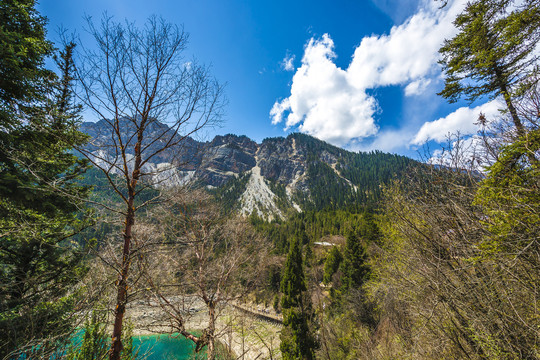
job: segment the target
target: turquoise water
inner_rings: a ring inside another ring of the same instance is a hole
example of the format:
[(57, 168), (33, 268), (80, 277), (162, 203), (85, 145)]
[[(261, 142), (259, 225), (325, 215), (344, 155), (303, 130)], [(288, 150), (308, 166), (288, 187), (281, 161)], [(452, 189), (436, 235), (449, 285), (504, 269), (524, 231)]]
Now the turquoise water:
[(139, 354), (151, 353), (147, 358), (149, 360), (182, 360), (189, 359), (193, 355), (195, 346), (194, 346), (193, 342), (181, 336), (171, 335), (173, 336), (165, 335), (148, 335), (144, 336), (137, 336), (133, 337), (134, 348), (139, 348)]
[[(169, 334), (160, 334), (156, 335), (133, 336), (133, 344), (134, 352), (138, 351), (139, 356), (144, 356), (143, 359), (154, 360), (184, 360), (191, 359), (194, 353), (195, 346), (194, 346), (193, 342), (177, 334), (167, 335)], [(82, 341), (83, 331), (79, 331), (74, 337), (72, 341), (75, 346), (80, 346), (80, 342)], [(65, 354), (63, 350), (61, 354), (53, 355), (50, 359), (52, 360), (60, 358)], [(20, 355), (19, 360), (27, 360), (31, 358), (26, 355)], [(201, 351), (201, 356), (203, 356), (204, 351)]]

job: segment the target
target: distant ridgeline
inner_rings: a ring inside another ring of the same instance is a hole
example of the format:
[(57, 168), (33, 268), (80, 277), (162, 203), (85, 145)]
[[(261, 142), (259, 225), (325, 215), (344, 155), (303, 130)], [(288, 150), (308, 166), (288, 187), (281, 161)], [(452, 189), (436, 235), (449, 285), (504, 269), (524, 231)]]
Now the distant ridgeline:
[[(157, 159), (163, 163), (147, 163), (148, 172), (168, 166), (170, 170), (157, 181), (162, 188), (189, 183), (205, 186), (224, 202), (226, 210), (235, 210), (245, 215), (255, 215), (266, 220), (283, 219), (302, 211), (349, 209), (355, 212), (375, 204), (381, 197), (381, 186), (417, 162), (407, 157), (379, 152), (353, 153), (331, 145), (308, 135), (296, 133), (284, 138), (266, 138), (260, 145), (245, 136), (230, 135), (216, 136), (211, 142), (199, 142), (190, 138), (182, 149), (170, 149)], [(102, 121), (95, 123), (84, 123), (81, 129), (92, 137), (88, 148), (101, 157), (113, 158), (115, 150), (109, 140), (106, 124)], [(95, 196), (109, 196), (100, 192), (108, 192), (106, 181), (99, 171), (91, 170), (85, 182), (96, 184)], [(166, 125), (158, 123), (149, 129), (148, 137), (152, 138), (151, 131), (162, 132)]]
[[(308, 135), (296, 133), (284, 138), (267, 138), (260, 144), (256, 153), (257, 166), (236, 177), (232, 177), (215, 191), (217, 196), (221, 198), (227, 207), (238, 210), (246, 214), (255, 214), (263, 218), (269, 218), (268, 214), (279, 215), (283, 218), (287, 213), (314, 210), (347, 209), (355, 211), (374, 205), (381, 197), (381, 185), (388, 183), (392, 178), (398, 176), (410, 166), (418, 163), (410, 158), (378, 151), (366, 153), (354, 153), (331, 145)], [(272, 196), (260, 196), (264, 191), (265, 184)], [(261, 199), (271, 199), (271, 203), (262, 203)], [(256, 180), (260, 177), (264, 180), (264, 184)]]

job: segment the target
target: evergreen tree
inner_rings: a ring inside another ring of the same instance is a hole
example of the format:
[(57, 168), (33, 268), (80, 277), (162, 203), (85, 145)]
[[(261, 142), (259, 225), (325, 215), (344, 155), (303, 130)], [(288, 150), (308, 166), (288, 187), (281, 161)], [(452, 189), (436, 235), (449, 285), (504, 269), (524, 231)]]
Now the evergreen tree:
[[(80, 211), (80, 200), (87, 196), (88, 188), (79, 186), (75, 181), (86, 168), (86, 163), (77, 159), (70, 151), (72, 144), (82, 144), (87, 138), (76, 129), (78, 118), (73, 106), (69, 106), (70, 78), (58, 79), (53, 72), (43, 68), (44, 58), (52, 53), (52, 45), (45, 40), (44, 19), (35, 11), (35, 1), (7, 0), (0, 3), (0, 126), (0, 358), (15, 357), (17, 353), (40, 353), (44, 356), (70, 334), (73, 317), (69, 316), (74, 305), (75, 295), (66, 295), (85, 269), (80, 264), (81, 257), (68, 240), (82, 224), (77, 215)], [(58, 64), (63, 74), (66, 67), (71, 68), (70, 50), (66, 49)], [(61, 98), (67, 99), (62, 105)]]
[[(17, 126), (28, 109), (32, 107), (36, 99), (42, 99), (44, 95), (43, 88), (48, 78), (53, 75), (51, 71), (44, 68), (43, 64), (46, 56), (50, 55), (52, 51), (52, 44), (45, 39), (45, 19), (36, 12), (34, 0), (1, 0), (0, 5), (0, 123), (3, 130), (1, 135), (6, 136), (4, 131)], [(5, 142), (5, 137), (0, 139)]]
[(351, 231), (347, 236), (343, 262), (341, 267), (343, 275), (341, 280), (342, 284), (342, 289), (345, 293), (348, 289), (360, 287), (365, 281), (369, 272), (369, 268), (366, 264), (367, 256), (364, 246), (361, 244), (360, 240), (354, 231)]
[[(503, 97), (519, 136), (524, 135), (525, 130), (514, 104), (515, 97), (528, 86), (533, 85), (526, 81), (531, 74), (538, 71), (538, 55), (534, 52), (540, 33), (540, 10), (537, 0), (527, 0), (518, 5), (516, 0), (477, 0), (468, 4), (464, 12), (457, 17), (454, 23), (460, 31), (454, 38), (446, 41), (440, 52), (443, 57), (441, 62), (446, 71), (446, 83), (441, 95), (453, 102), (464, 96), (471, 102), (483, 96)], [(515, 10), (508, 10), (513, 6)]]
[[(516, 253), (522, 259), (526, 258), (532, 264), (538, 264), (538, 238), (540, 218), (540, 167), (538, 162), (531, 163), (527, 161), (530, 157), (538, 156), (540, 148), (540, 130), (536, 129), (528, 133), (526, 137), (519, 139), (513, 143), (502, 148), (498, 160), (487, 169), (486, 177), (481, 184), (475, 198), (475, 202), (483, 207), (489, 220), (486, 224), (491, 234), (480, 247), (488, 254), (499, 253)], [(527, 276), (533, 276), (534, 271), (528, 269)]]
[(332, 277), (337, 270), (338, 270), (341, 263), (343, 259), (343, 257), (337, 246), (333, 246), (328, 255), (325, 261), (324, 268), (323, 282), (328, 285), (332, 281)]
[(89, 360), (104, 359), (108, 353), (108, 343), (106, 325), (106, 315), (97, 311), (93, 311), (90, 316), (85, 322), (82, 331), (81, 339), (80, 343), (75, 343), (69, 346), (66, 352), (66, 360)]
[(310, 298), (307, 289), (305, 279), (301, 247), (299, 239), (294, 237), (291, 241), (281, 285), (282, 297), (283, 325), (280, 348), (284, 360), (303, 359), (314, 360), (314, 351), (317, 347), (317, 343), (310, 327), (313, 317), (313, 312)]

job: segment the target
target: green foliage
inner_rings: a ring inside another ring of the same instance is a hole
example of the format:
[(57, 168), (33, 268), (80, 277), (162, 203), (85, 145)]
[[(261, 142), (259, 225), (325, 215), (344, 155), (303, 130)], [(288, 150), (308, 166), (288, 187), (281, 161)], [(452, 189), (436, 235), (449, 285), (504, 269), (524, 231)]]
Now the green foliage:
[[(353, 153), (331, 145), (304, 134), (296, 133), (289, 136), (306, 148), (308, 164), (307, 168), (309, 196), (297, 192), (295, 199), (304, 210), (343, 209), (350, 207), (370, 206), (376, 204), (381, 198), (381, 185), (387, 183), (396, 176), (400, 176), (408, 167), (417, 164), (414, 160), (406, 157), (377, 151), (366, 153)], [(338, 159), (334, 169), (321, 160), (320, 156), (327, 153)]]
[(342, 286), (342, 290), (345, 292), (352, 288), (359, 288), (367, 279), (369, 273), (369, 269), (366, 263), (367, 261), (367, 256), (366, 251), (359, 238), (354, 232), (350, 232), (347, 237), (346, 244), (344, 251), (343, 261), (341, 265), (342, 276), (341, 280)]
[(477, 0), (467, 4), (466, 9), (456, 18), (455, 23), (459, 31), (455, 37), (446, 41), (440, 52), (443, 58), (441, 62), (446, 71), (445, 87), (440, 95), (455, 103), (462, 95), (471, 102), (483, 96), (494, 98), (500, 95), (505, 101), (519, 134), (523, 136), (523, 126), (513, 103), (518, 92), (522, 92), (532, 85), (528, 80), (531, 75), (538, 71), (538, 56), (534, 51), (540, 35), (540, 9), (536, 0), (528, 0), (518, 5), (514, 0)]
[(283, 323), (284, 327), (281, 331), (280, 341), (280, 350), (282, 354), (282, 358), (286, 360), (305, 360), (315, 359), (314, 351), (316, 347), (316, 342), (313, 336), (310, 332), (309, 326), (304, 314), (298, 309), (283, 309), (284, 322)]
[(73, 285), (83, 276), (86, 269), (81, 264), (82, 250), (70, 241), (71, 236), (85, 226), (85, 215), (80, 212), (82, 201), (90, 190), (76, 181), (87, 168), (87, 163), (77, 158), (71, 151), (72, 145), (82, 145), (87, 137), (78, 131), (78, 108), (70, 102), (72, 63), (71, 59), (72, 45), (65, 48), (58, 58), (58, 68), (63, 75), (60, 79), (53, 73), (43, 67), (44, 57), (51, 54), (51, 44), (45, 40), (44, 20), (35, 10), (33, 1), (1, 1), (0, 6), (0, 49), (1, 55), (0, 112), (0, 357), (17, 353), (51, 352), (69, 336), (73, 319), (70, 313), (76, 304), (75, 294), (68, 295)]
[(332, 168), (325, 163), (321, 162), (311, 162), (307, 168), (308, 182), (308, 187), (310, 190), (309, 196), (302, 194), (297, 194), (297, 198), (300, 206), (306, 209), (340, 208), (348, 204), (356, 202), (356, 193), (352, 187), (343, 179), (338, 176)]
[[(355, 314), (350, 311), (344, 310), (342, 313), (330, 318), (327, 327), (326, 341), (327, 345), (324, 354), (320, 354), (320, 358), (351, 360), (362, 359), (366, 358), (366, 354), (363, 350), (362, 345), (367, 342), (370, 336), (368, 329), (359, 325), (355, 320)], [(393, 357), (380, 357), (380, 359), (390, 359)], [(402, 357), (394, 357), (395, 360)]]
[[(424, 173), (388, 188), (383, 230), (385, 235), (378, 256), (371, 261), (374, 274), (367, 287), (372, 298), (377, 299), (381, 322), (392, 323), (393, 337), (405, 339), (402, 349), (409, 349), (411, 357), (435, 358), (514, 359), (534, 358), (538, 352), (538, 318), (536, 314), (540, 268), (538, 261), (538, 176), (536, 163), (528, 162), (540, 146), (538, 134), (534, 130), (524, 138), (502, 149), (498, 160), (488, 171), (484, 180), (480, 183), (461, 181), (465, 174), (451, 169), (433, 169), (431, 178)], [(406, 335), (421, 330), (423, 336), (407, 340)], [(441, 347), (428, 346), (433, 340), (440, 341)], [(423, 349), (424, 353), (416, 354), (414, 349)]]
[(107, 356), (109, 345), (109, 341), (107, 336), (106, 323), (106, 316), (97, 311), (93, 311), (90, 317), (85, 322), (84, 326), (81, 331), (82, 333), (82, 338), (80, 342), (75, 341), (66, 351), (66, 360), (92, 360), (103, 359)]
[(498, 159), (488, 170), (486, 179), (482, 183), (475, 197), (475, 203), (481, 205), (486, 213), (485, 224), (493, 235), (482, 244), (482, 249), (487, 252), (517, 252), (524, 256), (532, 255), (527, 249), (538, 233), (540, 221), (540, 184), (538, 180), (540, 176), (539, 162), (537, 160), (530, 163), (531, 156), (534, 159), (540, 148), (540, 130), (534, 130), (518, 140), (502, 149)]
[(267, 183), (270, 189), (276, 196), (274, 200), (278, 209), (285, 213), (292, 211), (291, 208), (291, 204), (288, 196), (286, 192), (286, 187), (278, 182), (269, 180)]
[(123, 348), (120, 356), (121, 360), (133, 360), (139, 358), (139, 349), (134, 346), (133, 341), (133, 327), (134, 329), (133, 323), (128, 321), (125, 325), (123, 334), (124, 338), (123, 343)]
[(45, 18), (39, 15), (35, 8), (35, 0), (3, 0), (0, 4), (0, 60), (0, 122), (3, 127), (16, 126), (20, 119), (16, 114), (15, 109), (25, 112), (30, 109), (35, 100), (44, 98), (43, 88), (48, 79), (53, 74), (48, 70), (44, 69), (43, 64), (46, 56), (52, 53), (52, 44), (45, 39)]
[[(81, 336), (80, 341), (75, 341), (66, 349), (65, 360), (100, 360), (108, 357), (110, 343), (110, 339), (107, 334), (107, 326), (108, 320), (105, 312), (94, 310), (89, 318), (87, 318), (83, 327), (80, 331)], [(129, 321), (125, 328), (123, 348), (121, 355), (121, 360), (128, 360), (137, 359), (139, 351), (133, 344), (133, 325)]]
[(540, 10), (534, 1), (525, 1), (525, 6), (517, 7), (512, 11), (508, 10), (510, 4), (516, 2), (505, 0), (478, 0), (469, 3), (464, 11), (455, 19), (455, 24), (460, 31), (454, 38), (446, 41), (440, 51), (443, 56), (442, 63), (445, 67), (447, 72), (446, 85), (441, 95), (455, 102), (461, 95), (465, 95), (468, 100), (473, 101), (482, 95), (491, 95), (495, 97), (504, 91), (501, 86), (511, 86), (523, 79), (524, 74), (529, 66), (537, 61), (537, 56), (529, 57), (538, 39), (540, 20)]
[(301, 245), (299, 240), (295, 237), (291, 240), (290, 248), (285, 267), (281, 285), (282, 297), (281, 303), (283, 314), (283, 328), (280, 336), (281, 340), (280, 349), (282, 353), (283, 359), (314, 359), (314, 351), (317, 347), (317, 343), (310, 327), (314, 316), (309, 293), (307, 293), (303, 264)]
[(280, 253), (284, 253), (289, 249), (288, 239), (294, 236), (302, 236), (304, 244), (315, 242), (328, 235), (339, 235), (346, 236), (351, 229), (355, 229), (359, 236), (368, 241), (376, 241), (379, 237), (379, 231), (373, 217), (370, 212), (366, 211), (359, 212), (353, 208), (349, 210), (310, 210), (300, 213), (293, 213), (287, 220), (281, 221), (266, 222), (253, 216), (251, 220), (257, 230), (262, 233), (275, 244), (276, 251)]
[(328, 284), (332, 282), (332, 276), (336, 273), (340, 266), (343, 259), (343, 257), (337, 246), (333, 246), (330, 251), (325, 261), (324, 268), (323, 283)]
[(280, 307), (280, 299), (278, 294), (275, 294), (274, 298), (272, 302), (272, 306), (274, 310), (274, 311), (278, 312)]
[(224, 212), (229, 212), (233, 210), (237, 210), (239, 203), (239, 199), (245, 190), (251, 174), (247, 172), (242, 174), (237, 178), (233, 177), (222, 186), (211, 191), (211, 192), (222, 204)]
[(282, 308), (287, 309), (293, 307), (299, 307), (302, 303), (302, 295), (307, 289), (305, 281), (305, 277), (303, 267), (303, 260), (300, 241), (295, 236), (290, 243), (290, 249), (287, 258), (282, 278), (281, 287), (281, 292), (283, 293), (282, 302)]

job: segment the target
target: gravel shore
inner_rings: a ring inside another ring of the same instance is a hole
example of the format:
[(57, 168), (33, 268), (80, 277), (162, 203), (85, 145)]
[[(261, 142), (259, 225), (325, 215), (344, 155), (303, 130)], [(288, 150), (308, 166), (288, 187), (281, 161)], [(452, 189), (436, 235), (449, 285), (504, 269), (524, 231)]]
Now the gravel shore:
[[(279, 338), (280, 326), (254, 317), (230, 306), (220, 310), (217, 321), (216, 332), (219, 341), (235, 354), (236, 358), (245, 360), (280, 359), (279, 346)], [(171, 324), (170, 318), (160, 306), (155, 302), (150, 301), (136, 300), (129, 305), (126, 313), (134, 326), (134, 336), (154, 334), (172, 334), (177, 332)], [(181, 309), (183, 318), (185, 319), (186, 329), (201, 330), (205, 328), (208, 314), (204, 302), (194, 297), (173, 297), (169, 299), (177, 309)]]

